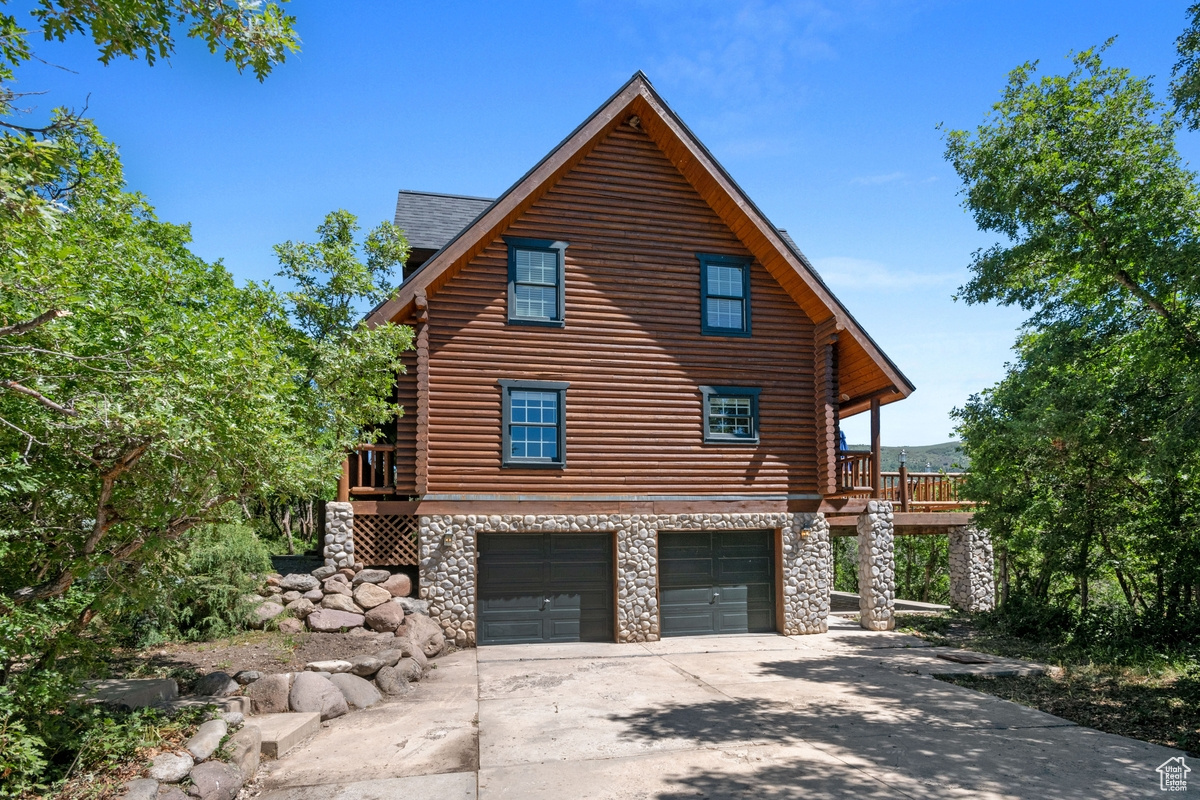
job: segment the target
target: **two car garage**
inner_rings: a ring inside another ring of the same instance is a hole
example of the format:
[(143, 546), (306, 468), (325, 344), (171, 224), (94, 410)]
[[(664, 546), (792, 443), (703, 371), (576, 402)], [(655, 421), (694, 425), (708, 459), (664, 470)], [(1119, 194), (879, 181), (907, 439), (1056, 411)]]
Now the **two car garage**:
[[(478, 644), (595, 641), (615, 641), (614, 535), (607, 533), (543, 533), (525, 534), (481, 533), (478, 544)], [(767, 632), (776, 630), (775, 609), (776, 558), (774, 530), (662, 532), (658, 534), (659, 607), (663, 637), (725, 633)]]

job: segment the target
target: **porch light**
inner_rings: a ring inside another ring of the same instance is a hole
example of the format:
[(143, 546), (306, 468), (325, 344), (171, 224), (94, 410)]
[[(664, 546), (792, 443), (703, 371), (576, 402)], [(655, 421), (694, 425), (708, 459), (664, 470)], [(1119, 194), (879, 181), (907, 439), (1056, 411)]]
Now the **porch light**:
[(442, 546), (447, 548), (452, 546), (454, 542), (453, 534), (444, 534), (442, 538)]
[(902, 449), (899, 454), (899, 463), (905, 466), (907, 458), (906, 454), (906, 450)]

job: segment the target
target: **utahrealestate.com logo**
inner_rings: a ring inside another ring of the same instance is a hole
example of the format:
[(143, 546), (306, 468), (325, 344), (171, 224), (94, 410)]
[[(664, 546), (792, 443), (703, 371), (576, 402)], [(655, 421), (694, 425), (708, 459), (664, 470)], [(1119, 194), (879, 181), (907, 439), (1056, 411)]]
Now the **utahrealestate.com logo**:
[(1183, 755), (1168, 760), (1155, 769), (1160, 774), (1160, 789), (1164, 791), (1187, 791), (1187, 774), (1192, 770), (1186, 765)]

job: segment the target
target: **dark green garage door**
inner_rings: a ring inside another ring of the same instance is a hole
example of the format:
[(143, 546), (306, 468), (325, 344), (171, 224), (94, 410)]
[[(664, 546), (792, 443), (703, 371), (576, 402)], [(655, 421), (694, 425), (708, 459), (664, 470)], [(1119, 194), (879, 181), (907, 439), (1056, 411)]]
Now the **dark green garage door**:
[(767, 632), (775, 630), (773, 531), (714, 531), (702, 532), (659, 533), (660, 610), (663, 635), (678, 636), (723, 633)]
[(613, 641), (613, 591), (612, 542), (610, 534), (481, 534), (478, 550), (479, 644), (593, 641)]

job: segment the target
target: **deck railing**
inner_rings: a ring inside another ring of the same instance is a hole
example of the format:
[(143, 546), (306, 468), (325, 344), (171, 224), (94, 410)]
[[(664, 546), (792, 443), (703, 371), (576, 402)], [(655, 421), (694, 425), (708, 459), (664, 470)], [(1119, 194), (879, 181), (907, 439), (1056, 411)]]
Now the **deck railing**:
[(868, 492), (872, 491), (871, 478), (871, 467), (872, 453), (867, 451), (840, 450), (837, 454), (837, 466), (838, 486), (843, 493), (855, 493)]
[(392, 494), (395, 486), (395, 473), (394, 446), (389, 444), (360, 445), (360, 446), (349, 454), (347, 461), (348, 469), (348, 485), (349, 493), (358, 495), (381, 494)]
[(973, 503), (960, 497), (960, 489), (966, 478), (966, 473), (902, 472), (884, 472), (880, 495), (881, 499), (893, 501), (896, 511), (951, 511), (973, 507)]

